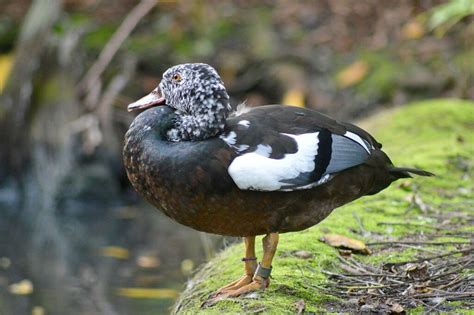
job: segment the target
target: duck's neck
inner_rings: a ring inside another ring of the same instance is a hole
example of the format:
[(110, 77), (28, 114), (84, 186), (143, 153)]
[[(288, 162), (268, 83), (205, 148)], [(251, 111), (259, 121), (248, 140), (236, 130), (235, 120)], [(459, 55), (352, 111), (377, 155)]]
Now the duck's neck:
[(230, 111), (230, 106), (227, 100), (208, 100), (209, 102), (193, 108), (192, 112), (186, 112), (176, 111), (176, 120), (173, 127), (166, 133), (169, 141), (177, 142), (182, 141), (200, 141), (218, 135), (225, 127), (227, 117)]

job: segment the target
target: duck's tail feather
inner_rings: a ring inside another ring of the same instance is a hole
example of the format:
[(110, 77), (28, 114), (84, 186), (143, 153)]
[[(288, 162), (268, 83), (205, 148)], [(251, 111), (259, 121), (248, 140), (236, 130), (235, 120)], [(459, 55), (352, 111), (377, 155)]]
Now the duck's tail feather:
[(413, 174), (421, 176), (434, 176), (436, 175), (430, 172), (418, 169), (409, 168), (403, 167), (391, 167), (389, 170), (390, 174), (397, 178), (408, 178), (412, 177), (411, 175)]

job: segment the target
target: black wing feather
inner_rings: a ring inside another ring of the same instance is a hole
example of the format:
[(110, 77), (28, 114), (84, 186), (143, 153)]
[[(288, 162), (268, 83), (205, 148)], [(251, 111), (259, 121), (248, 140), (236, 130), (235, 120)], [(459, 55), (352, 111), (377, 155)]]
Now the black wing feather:
[[(240, 155), (256, 151), (259, 144), (272, 147), (270, 158), (275, 159), (283, 159), (286, 154), (294, 154), (298, 150), (296, 141), (284, 134), (291, 134), (296, 135), (319, 132), (318, 137), (319, 142), (317, 153), (314, 157), (315, 169), (310, 172), (301, 173), (295, 178), (284, 179), (279, 182), (284, 184), (281, 190), (310, 188), (326, 175), (333, 174), (354, 166), (364, 163), (369, 158), (369, 152), (359, 143), (345, 136), (346, 132), (350, 132), (359, 136), (370, 150), (382, 147), (371, 135), (360, 128), (347, 123), (341, 123), (323, 114), (303, 108), (287, 106), (271, 105), (255, 108), (239, 116), (228, 118), (226, 132), (236, 131), (236, 146), (245, 145), (247, 149), (239, 152)], [(240, 120), (249, 120), (248, 126), (239, 125)]]

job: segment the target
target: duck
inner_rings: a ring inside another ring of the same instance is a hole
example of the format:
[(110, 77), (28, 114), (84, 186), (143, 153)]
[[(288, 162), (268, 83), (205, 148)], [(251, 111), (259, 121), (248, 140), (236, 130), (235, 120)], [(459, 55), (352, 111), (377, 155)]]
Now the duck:
[[(252, 107), (240, 106), (232, 112), (229, 95), (221, 78), (212, 66), (202, 63), (189, 63), (173, 66), (164, 72), (160, 83), (151, 93), (128, 105), (128, 111), (141, 111), (126, 133), (123, 154), (124, 166), (133, 188), (150, 203), (172, 219), (195, 230), (222, 235), (242, 237), (244, 244), (244, 273), (241, 277), (211, 294), (205, 303), (211, 305), (222, 299), (238, 296), (268, 287), (280, 233), (301, 231), (317, 224), (326, 218), (334, 209), (367, 195), (377, 194), (396, 180), (414, 175), (433, 176), (430, 172), (419, 169), (394, 166), (390, 159), (382, 150), (382, 145), (369, 133), (350, 123), (340, 122), (314, 110), (298, 107), (279, 105)], [(262, 234), (263, 258), (258, 262), (255, 251), (255, 239)]]

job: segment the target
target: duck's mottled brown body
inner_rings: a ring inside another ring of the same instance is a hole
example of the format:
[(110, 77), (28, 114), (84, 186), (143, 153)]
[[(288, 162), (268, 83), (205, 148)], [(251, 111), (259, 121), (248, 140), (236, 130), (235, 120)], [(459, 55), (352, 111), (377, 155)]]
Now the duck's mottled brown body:
[[(387, 187), (396, 177), (389, 172), (391, 162), (381, 150), (374, 150), (367, 162), (341, 172), (328, 182), (309, 189), (290, 191), (280, 191), (264, 192), (239, 189), (228, 173), (228, 167), (236, 156), (235, 152), (218, 137), (196, 142), (170, 142), (164, 139), (160, 130), (172, 119), (172, 110), (167, 107), (155, 107), (144, 112), (135, 120), (127, 134), (124, 151), (124, 160), (129, 178), (135, 188), (151, 203), (170, 217), (180, 223), (201, 231), (225, 235), (240, 236), (259, 235), (274, 232), (287, 232), (305, 229), (316, 224), (328, 216), (333, 209), (367, 194), (373, 194)], [(230, 118), (229, 125), (238, 118)], [(245, 114), (237, 119), (248, 119)]]

